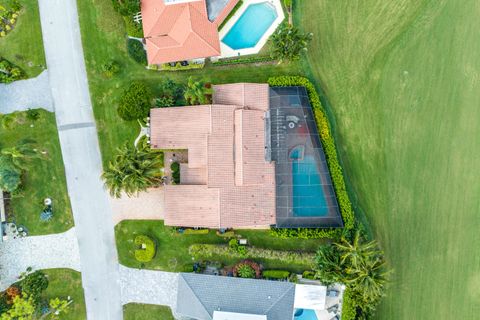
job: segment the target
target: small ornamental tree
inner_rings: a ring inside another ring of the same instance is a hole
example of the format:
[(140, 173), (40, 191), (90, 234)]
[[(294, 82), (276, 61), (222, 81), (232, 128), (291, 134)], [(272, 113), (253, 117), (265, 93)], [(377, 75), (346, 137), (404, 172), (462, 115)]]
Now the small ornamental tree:
[(184, 96), (185, 100), (191, 105), (206, 104), (210, 103), (209, 96), (213, 93), (213, 89), (206, 86), (204, 82), (200, 81), (194, 81), (193, 77), (189, 77), (186, 89), (185, 88)]
[(23, 292), (31, 296), (35, 300), (39, 299), (42, 292), (47, 288), (49, 283), (48, 279), (45, 274), (41, 271), (36, 271), (30, 274), (29, 274), (20, 282), (20, 286)]
[(282, 24), (277, 31), (272, 35), (272, 40), (273, 45), (271, 55), (273, 59), (278, 59), (280, 63), (286, 60), (293, 61), (299, 59), (301, 52), (306, 51), (309, 43), (312, 40), (313, 34), (311, 33), (304, 34), (299, 31), (299, 29), (291, 25), (286, 24)]
[(124, 91), (119, 103), (117, 110), (118, 113), (121, 118), (127, 121), (142, 119), (148, 116), (151, 106), (153, 96), (149, 88), (142, 82), (136, 81), (133, 81), (127, 90)]

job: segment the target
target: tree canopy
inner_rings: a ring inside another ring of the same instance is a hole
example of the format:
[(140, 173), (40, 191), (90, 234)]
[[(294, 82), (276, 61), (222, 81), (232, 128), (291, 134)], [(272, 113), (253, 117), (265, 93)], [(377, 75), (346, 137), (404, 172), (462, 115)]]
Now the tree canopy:
[(153, 96), (149, 88), (142, 82), (138, 81), (134, 81), (123, 93), (118, 106), (117, 111), (120, 117), (126, 121), (130, 121), (144, 118), (148, 116), (151, 106)]
[(187, 102), (191, 105), (203, 104), (207, 104), (210, 102), (209, 97), (213, 92), (212, 88), (207, 87), (203, 81), (194, 81), (193, 77), (189, 77), (188, 81), (187, 86), (184, 92), (184, 97)]
[(273, 45), (271, 54), (272, 58), (278, 59), (280, 63), (286, 60), (290, 60), (291, 61), (299, 59), (301, 52), (306, 51), (309, 43), (312, 39), (313, 35), (312, 33), (307, 33), (305, 34), (300, 32), (299, 29), (294, 26), (284, 23), (278, 29), (272, 36), (272, 41)]

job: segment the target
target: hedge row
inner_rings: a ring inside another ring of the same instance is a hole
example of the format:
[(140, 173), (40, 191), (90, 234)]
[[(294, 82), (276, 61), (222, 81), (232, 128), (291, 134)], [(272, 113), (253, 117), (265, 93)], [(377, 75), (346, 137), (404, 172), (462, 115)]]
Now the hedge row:
[[(344, 223), (345, 229), (353, 229), (355, 220), (352, 205), (347, 192), (342, 169), (338, 159), (335, 142), (330, 129), (329, 123), (318, 94), (313, 84), (306, 78), (298, 76), (282, 76), (278, 77), (273, 77), (269, 78), (268, 82), (270, 86), (302, 86), (306, 88), (315, 116), (318, 130), (327, 161), (330, 173), (334, 186), (340, 210)], [(335, 233), (335, 230), (325, 230), (326, 234)]]
[(240, 0), (231, 11), (220, 25), (218, 28), (218, 31), (220, 31), (233, 16), (243, 4), (243, 0)]
[(274, 61), (275, 59), (269, 56), (265, 56), (261, 57), (249, 57), (245, 58), (225, 59), (221, 60), (211, 63), (215, 66), (229, 65), (242, 64), (254, 63), (265, 62)]
[(292, 251), (285, 251), (266, 249), (251, 247), (247, 247), (246, 253), (242, 254), (232, 251), (229, 247), (224, 245), (204, 244), (194, 244), (189, 247), (189, 252), (192, 256), (206, 258), (210, 258), (214, 256), (257, 259), (269, 259), (282, 261), (288, 263), (301, 264), (311, 266), (313, 267), (315, 263), (315, 254), (313, 253), (298, 252)]
[(343, 296), (342, 313), (342, 320), (355, 320), (356, 316), (356, 303), (351, 294), (351, 292), (348, 288), (344, 292)]
[(342, 233), (342, 229), (336, 229), (328, 228), (330, 229), (307, 228), (271, 228), (270, 233), (273, 236), (285, 239), (290, 238), (313, 239), (317, 239), (326, 238), (335, 239), (340, 237)]
[(174, 65), (176, 66), (172, 66), (168, 63), (164, 64), (161, 65), (160, 69), (163, 71), (180, 71), (196, 69), (201, 69), (203, 68), (205, 64), (203, 63), (190, 63), (186, 66), (182, 66), (180, 62), (178, 62)]
[(290, 276), (290, 272), (289, 271), (281, 270), (264, 270), (263, 273), (263, 277), (269, 279), (286, 279)]

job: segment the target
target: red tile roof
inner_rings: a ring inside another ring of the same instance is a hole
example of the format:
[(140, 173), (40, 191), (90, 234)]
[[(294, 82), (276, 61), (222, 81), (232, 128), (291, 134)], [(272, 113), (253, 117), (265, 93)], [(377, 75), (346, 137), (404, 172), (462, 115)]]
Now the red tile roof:
[(163, 0), (141, 0), (142, 21), (147, 50), (148, 64), (156, 64), (216, 56), (220, 55), (220, 46), (217, 28), (216, 24), (209, 21), (207, 13), (205, 0), (201, 0), (178, 3), (165, 4)]
[[(274, 164), (265, 160), (265, 112), (268, 108), (268, 85), (258, 84), (214, 85), (214, 101), (221, 101), (225, 104), (214, 104), (210, 106), (183, 107), (152, 109), (151, 114), (151, 135), (152, 147), (163, 149), (188, 148), (188, 164), (181, 165), (181, 185), (167, 186), (165, 196), (165, 225), (218, 228), (265, 226), (275, 224), (275, 181)], [(256, 101), (251, 101), (250, 97), (256, 97)], [(244, 100), (250, 104), (245, 106)]]

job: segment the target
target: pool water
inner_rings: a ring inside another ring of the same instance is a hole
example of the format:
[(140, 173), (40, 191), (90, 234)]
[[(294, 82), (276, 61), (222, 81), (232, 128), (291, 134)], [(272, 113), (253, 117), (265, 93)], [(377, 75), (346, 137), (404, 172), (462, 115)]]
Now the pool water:
[(256, 47), (255, 46), (272, 24), (278, 16), (275, 8), (266, 2), (261, 2), (263, 3), (252, 4), (248, 6), (246, 10), (221, 41), (234, 50)]
[(318, 319), (314, 310), (308, 309), (298, 309), (295, 311), (295, 315), (294, 320), (318, 320)]
[(293, 216), (307, 216), (311, 217), (324, 216), (328, 214), (328, 210), (324, 192), (322, 187), (320, 174), (314, 157), (310, 155), (306, 155), (303, 160), (293, 160), (292, 164), (293, 196)]

